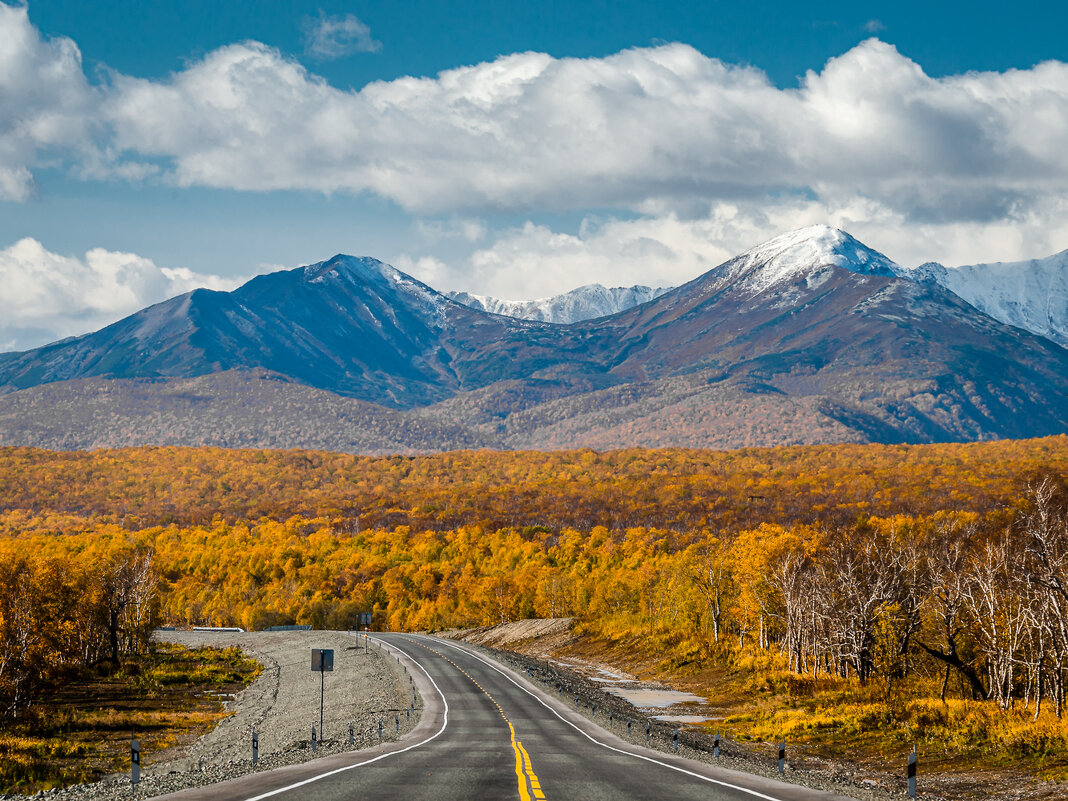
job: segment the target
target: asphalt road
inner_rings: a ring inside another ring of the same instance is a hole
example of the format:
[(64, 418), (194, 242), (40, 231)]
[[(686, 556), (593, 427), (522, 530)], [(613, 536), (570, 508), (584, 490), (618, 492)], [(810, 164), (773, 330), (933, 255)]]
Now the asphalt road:
[(353, 801), (367, 799), (404, 799), (408, 801), (477, 801), (481, 799), (516, 799), (523, 801), (613, 801), (661, 799), (733, 801), (830, 801), (841, 796), (740, 773), (636, 747), (613, 736), (548, 696), (521, 676), (459, 644), (415, 635), (387, 634), (375, 636), (409, 667), (425, 707), (419, 724), (404, 740), (365, 751), (343, 754), (166, 796), (177, 801), (251, 801), (268, 798), (289, 801)]

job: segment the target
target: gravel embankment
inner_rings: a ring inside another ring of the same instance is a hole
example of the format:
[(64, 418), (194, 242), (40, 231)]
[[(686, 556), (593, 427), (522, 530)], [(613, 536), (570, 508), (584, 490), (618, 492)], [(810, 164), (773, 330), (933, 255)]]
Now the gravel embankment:
[[(368, 653), (355, 634), (322, 631), (233, 633), (167, 631), (159, 634), (162, 639), (187, 645), (237, 646), (264, 666), (263, 675), (225, 704), (232, 714), (181, 753), (142, 754), (142, 780), (133, 793), (128, 772), (100, 782), (37, 794), (34, 798), (54, 798), (63, 801), (114, 801), (151, 797), (313, 759), (333, 753), (369, 747), (379, 743), (379, 720), (383, 722), (382, 741), (397, 740), (415, 725), (422, 708), (421, 699), (415, 698), (415, 712), (411, 712), (413, 693), (410, 680), (395, 658), (381, 651), (372, 640)], [(325, 674), (325, 700), (323, 734), (314, 753), (311, 748), (311, 726), (319, 727), (320, 674), (310, 669), (311, 648), (334, 648), (334, 671)], [(259, 760), (255, 768), (251, 762), (251, 734), (254, 726), (259, 736)], [(349, 746), (349, 723), (354, 727), (354, 746)], [(27, 797), (0, 795), (0, 799), (16, 801)]]

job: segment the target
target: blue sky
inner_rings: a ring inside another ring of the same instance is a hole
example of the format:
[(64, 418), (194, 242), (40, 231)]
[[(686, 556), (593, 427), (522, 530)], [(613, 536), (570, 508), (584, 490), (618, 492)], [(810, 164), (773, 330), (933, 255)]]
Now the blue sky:
[(822, 221), (838, 225), (907, 266), (931, 259), (953, 264), (1042, 256), (1068, 247), (1068, 22), (1054, 3), (522, 3), (82, 2), (33, 0), (26, 6), (0, 3), (0, 275), (12, 310), (0, 324), (0, 349), (28, 347), (90, 329), (195, 285), (225, 288), (258, 272), (317, 261), (340, 251), (382, 258), (441, 289), (463, 289), (517, 298), (549, 295), (587, 282), (669, 284), (686, 280), (728, 256), (790, 228)]

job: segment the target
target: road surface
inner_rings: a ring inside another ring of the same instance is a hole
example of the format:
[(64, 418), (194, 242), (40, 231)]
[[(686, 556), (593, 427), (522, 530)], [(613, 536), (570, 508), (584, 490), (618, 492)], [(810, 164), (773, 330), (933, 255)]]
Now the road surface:
[(483, 799), (517, 799), (521, 801), (615, 801), (661, 799), (716, 801), (830, 801), (844, 797), (728, 770), (636, 747), (617, 738), (556, 701), (517, 674), (461, 644), (417, 635), (381, 634), (375, 637), (409, 667), (425, 707), (419, 725), (403, 740), (365, 751), (342, 754), (164, 797), (176, 801), (305, 801), (353, 801), (365, 799), (404, 799), (408, 801), (477, 801)]

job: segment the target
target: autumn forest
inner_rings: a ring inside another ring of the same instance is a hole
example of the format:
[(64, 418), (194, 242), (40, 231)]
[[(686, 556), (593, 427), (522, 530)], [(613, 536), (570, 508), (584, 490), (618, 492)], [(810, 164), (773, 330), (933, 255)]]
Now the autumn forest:
[(915, 446), (823, 446), (731, 451), (653, 450), (500, 453), (480, 450), (431, 456), (367, 458), (323, 452), (150, 448), (80, 452), (0, 448), (0, 713), (14, 715), (39, 686), (73, 665), (119, 659), (119, 651), (144, 648), (148, 629), (157, 623), (235, 625), (253, 629), (293, 622), (334, 629), (354, 627), (358, 612), (373, 611), (374, 628), (436, 630), (535, 617), (575, 616), (580, 631), (609, 642), (638, 642), (677, 664), (757, 660), (798, 681), (835, 680), (895, 697), (975, 702), (1045, 720), (1062, 718), (1068, 677), (1068, 437), (1035, 440)]

